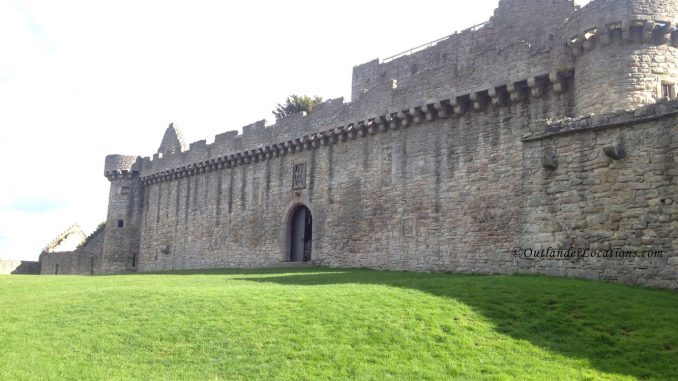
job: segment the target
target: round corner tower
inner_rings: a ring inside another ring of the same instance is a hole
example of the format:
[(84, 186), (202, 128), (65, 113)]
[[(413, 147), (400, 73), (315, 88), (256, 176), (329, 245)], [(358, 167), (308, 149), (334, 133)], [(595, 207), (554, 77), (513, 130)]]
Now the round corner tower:
[(141, 164), (141, 159), (135, 156), (115, 155), (107, 155), (105, 161), (105, 167), (104, 174), (111, 183), (109, 195), (108, 209), (104, 239), (103, 255), (101, 263), (101, 273), (112, 273), (136, 270), (138, 259), (140, 236), (140, 227), (142, 208), (142, 201), (143, 190), (139, 175)]
[(563, 37), (575, 60), (575, 106), (577, 114), (603, 113), (621, 110), (628, 110), (654, 103), (663, 98), (675, 98), (677, 94), (678, 70), (678, 0), (594, 0), (574, 14), (566, 23)]

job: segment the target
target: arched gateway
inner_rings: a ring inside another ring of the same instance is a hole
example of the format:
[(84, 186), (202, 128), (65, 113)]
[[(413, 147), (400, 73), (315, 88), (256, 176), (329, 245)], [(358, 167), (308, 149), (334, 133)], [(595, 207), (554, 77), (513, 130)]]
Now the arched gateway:
[(288, 235), (289, 243), (288, 250), (289, 256), (286, 258), (291, 262), (306, 262), (311, 260), (312, 236), (312, 216), (310, 211), (305, 205), (298, 205), (292, 212), (288, 222)]

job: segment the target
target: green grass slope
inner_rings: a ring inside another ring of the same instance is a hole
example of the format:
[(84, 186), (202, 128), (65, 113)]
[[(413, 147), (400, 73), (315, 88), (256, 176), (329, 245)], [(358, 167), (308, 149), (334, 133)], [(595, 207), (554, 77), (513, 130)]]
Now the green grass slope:
[(0, 276), (0, 380), (293, 380), (338, 379), (373, 380), (678, 380), (678, 293), (590, 281), (526, 276), (474, 276), (314, 268), (265, 270), (232, 270), (88, 277), (64, 276)]

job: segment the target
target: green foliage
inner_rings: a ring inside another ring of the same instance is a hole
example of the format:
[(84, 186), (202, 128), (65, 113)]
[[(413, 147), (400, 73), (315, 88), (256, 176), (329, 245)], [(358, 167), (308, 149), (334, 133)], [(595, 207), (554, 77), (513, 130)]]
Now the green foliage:
[(316, 96), (312, 97), (306, 96), (290, 95), (283, 104), (279, 103), (274, 111), (272, 111), (277, 120), (278, 119), (304, 111), (310, 114), (315, 106), (323, 101), (322, 97)]
[(315, 268), (252, 270), (213, 270), (107, 276), (0, 276), (0, 380), (464, 380), (671, 380), (678, 374), (678, 293), (591, 281), (529, 276), (480, 276)]

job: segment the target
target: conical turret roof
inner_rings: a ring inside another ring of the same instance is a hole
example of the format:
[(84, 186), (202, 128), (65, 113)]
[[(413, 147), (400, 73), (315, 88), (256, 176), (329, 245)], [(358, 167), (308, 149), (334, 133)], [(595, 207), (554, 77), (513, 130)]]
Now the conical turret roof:
[(164, 155), (169, 154), (179, 153), (186, 150), (187, 147), (182, 134), (178, 127), (175, 126), (174, 123), (170, 123), (164, 134), (161, 144), (157, 152)]

